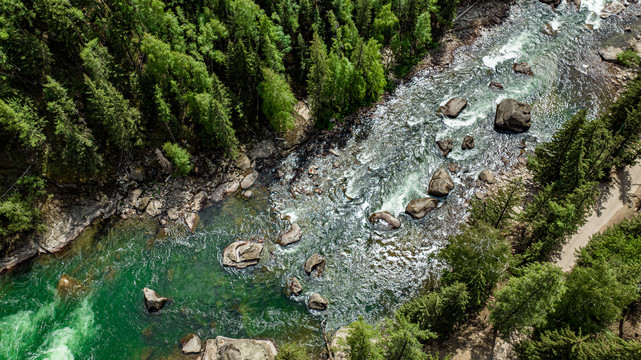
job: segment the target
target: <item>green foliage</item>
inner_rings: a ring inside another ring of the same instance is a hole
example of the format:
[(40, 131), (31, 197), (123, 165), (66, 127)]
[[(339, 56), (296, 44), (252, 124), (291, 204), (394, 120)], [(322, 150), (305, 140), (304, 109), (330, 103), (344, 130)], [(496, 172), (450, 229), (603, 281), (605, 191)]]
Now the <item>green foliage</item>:
[(45, 124), (44, 119), (39, 117), (35, 109), (31, 100), (27, 99), (10, 98), (4, 101), (0, 98), (0, 125), (6, 130), (14, 134), (16, 134), (22, 145), (31, 148), (36, 148), (40, 146), (45, 142), (46, 138), (43, 132), (43, 128)]
[(510, 247), (497, 230), (484, 224), (479, 224), (475, 226), (464, 226), (460, 234), (451, 238), (448, 244), (440, 251), (439, 255), (446, 263), (450, 270), (443, 274), (442, 281), (446, 284), (452, 284), (460, 282), (466, 285), (470, 297), (468, 308), (477, 309), (485, 303), (497, 282), (507, 269), (510, 261)]
[(522, 197), (523, 189), (521, 179), (515, 181), (511, 181), (509, 185), (505, 187), (501, 187), (495, 194), (485, 199), (479, 199), (473, 200), (470, 209), (470, 218), (469, 223), (474, 226), (479, 223), (483, 223), (496, 229), (504, 229), (510, 226), (512, 222), (516, 217), (515, 207), (522, 205)]
[(544, 332), (538, 339), (528, 339), (520, 343), (516, 348), (519, 359), (526, 360), (545, 360), (549, 359), (566, 360), (624, 360), (641, 358), (641, 342), (635, 341), (627, 341), (617, 337), (607, 332), (595, 337), (590, 335), (583, 335), (582, 332), (575, 332), (569, 329), (561, 329), (563, 330), (548, 331)]
[(295, 343), (287, 343), (279, 348), (275, 360), (309, 360), (309, 356), (303, 347)]
[(38, 220), (40, 213), (28, 202), (22, 199), (21, 195), (14, 195), (5, 200), (0, 203), (0, 237), (7, 237), (22, 232), (33, 230), (37, 228)]
[(364, 321), (361, 316), (358, 320), (350, 325), (350, 330), (346, 340), (349, 347), (349, 355), (351, 360), (383, 360), (382, 350), (380, 344), (380, 335), (375, 328)]
[(262, 72), (264, 80), (259, 85), (258, 91), (263, 101), (262, 111), (269, 120), (273, 128), (281, 134), (294, 127), (294, 107), (296, 100), (289, 86), (283, 76), (279, 75), (269, 68), (263, 68)]
[(391, 9), (392, 3), (387, 4), (382, 6), (375, 18), (372, 26), (372, 30), (377, 40), (381, 43), (387, 43), (391, 38), (399, 23), (398, 17), (393, 13)]
[(630, 49), (627, 49), (617, 55), (617, 61), (621, 64), (628, 67), (637, 66), (641, 63), (641, 58), (634, 50)]
[(637, 282), (630, 283), (623, 282), (618, 279), (615, 270), (605, 264), (598, 264), (594, 267), (575, 267), (568, 277), (566, 284), (567, 289), (555, 311), (551, 316), (550, 326), (554, 328), (561, 328), (567, 326), (573, 331), (594, 332), (601, 331), (620, 317), (624, 308), (639, 296)]
[(510, 278), (506, 285), (495, 293), (495, 300), (490, 306), (490, 321), (495, 329), (499, 331), (501, 336), (509, 341), (514, 334), (525, 334), (534, 327), (544, 326), (548, 315), (555, 307), (565, 291), (564, 275), (561, 269), (550, 263), (533, 263), (518, 270), (519, 274)]
[(67, 91), (60, 83), (49, 77), (47, 84), (44, 85), (47, 99), (47, 109), (55, 125), (55, 133), (58, 141), (55, 147), (60, 150), (55, 152), (52, 157), (60, 159), (67, 169), (77, 174), (87, 174), (92, 175), (96, 174), (103, 164), (103, 158), (99, 151), (92, 134), (77, 109), (73, 101), (68, 95)]
[(167, 142), (163, 145), (163, 149), (169, 159), (176, 168), (175, 172), (178, 176), (182, 176), (186, 175), (192, 171), (193, 167), (190, 161), (190, 155), (187, 151), (177, 144)]
[(458, 282), (454, 282), (453, 284), (441, 287), (439, 289), (418, 297), (402, 305), (397, 311), (397, 317), (404, 319), (418, 325), (420, 330), (427, 330), (435, 332), (441, 335), (446, 335), (458, 322), (462, 321), (470, 298), (465, 284)]
[(594, 266), (599, 263), (605, 263), (622, 267), (625, 266), (633, 266), (641, 264), (641, 216), (637, 215), (635, 218), (629, 219), (609, 228), (602, 233), (593, 235), (587, 245), (579, 250), (577, 256), (577, 263), (581, 266)]
[(383, 346), (385, 350), (384, 359), (391, 359), (416, 360), (426, 360), (430, 357), (423, 351), (421, 342), (436, 337), (433, 333), (425, 330), (421, 330), (418, 324), (409, 321), (404, 316), (397, 316), (395, 320), (388, 319), (383, 333)]

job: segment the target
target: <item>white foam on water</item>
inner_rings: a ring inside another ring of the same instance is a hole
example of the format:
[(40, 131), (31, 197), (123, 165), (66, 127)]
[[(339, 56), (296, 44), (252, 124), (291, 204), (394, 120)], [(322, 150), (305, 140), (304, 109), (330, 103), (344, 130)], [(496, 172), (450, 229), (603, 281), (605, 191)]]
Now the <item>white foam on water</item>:
[(11, 359), (18, 358), (26, 352), (29, 345), (31, 346), (38, 329), (43, 322), (53, 317), (55, 303), (54, 302), (41, 307), (37, 312), (29, 311), (21, 311), (0, 319), (0, 359)]
[(548, 23), (553, 31), (558, 31), (560, 28), (562, 24), (558, 17)]
[(396, 216), (404, 211), (407, 204), (409, 195), (413, 193), (418, 193), (423, 196), (423, 191), (419, 190), (417, 186), (420, 182), (422, 176), (421, 173), (411, 173), (405, 177), (405, 181), (396, 188), (384, 201), (380, 208), (375, 211), (388, 211)]
[(600, 16), (601, 12), (605, 6), (606, 0), (583, 0), (581, 3), (581, 9), (588, 9), (589, 13), (586, 18), (585, 23), (591, 25), (594, 29), (598, 29), (601, 24), (601, 20)]
[(79, 307), (75, 309), (66, 317), (72, 320), (64, 327), (59, 328), (46, 335), (45, 340), (36, 353), (36, 359), (59, 360), (71, 360), (75, 359), (74, 354), (85, 341), (92, 336), (95, 330), (94, 323), (94, 314), (87, 298), (85, 298)]
[(509, 39), (509, 42), (500, 48), (497, 55), (488, 55), (483, 57), (482, 61), (485, 66), (490, 68), (495, 69), (497, 65), (503, 62), (508, 60), (517, 58), (523, 54), (523, 47), (526, 43), (527, 38), (529, 34), (526, 32), (522, 32), (519, 36), (514, 39)]

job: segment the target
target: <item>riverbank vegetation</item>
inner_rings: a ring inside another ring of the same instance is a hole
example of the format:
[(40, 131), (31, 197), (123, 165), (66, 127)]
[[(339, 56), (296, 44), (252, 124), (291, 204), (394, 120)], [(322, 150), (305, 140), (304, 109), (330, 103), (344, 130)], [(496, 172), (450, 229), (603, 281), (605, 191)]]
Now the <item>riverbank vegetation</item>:
[[(535, 187), (527, 197), (519, 179), (484, 200), (472, 200), (469, 220), (440, 252), (439, 257), (447, 264), (439, 282), (426, 293), (403, 305), (387, 320), (370, 332), (353, 331), (350, 337), (368, 337), (381, 353), (391, 350), (383, 339), (392, 337), (391, 329), (401, 329), (410, 339), (403, 344), (425, 344), (427, 339), (446, 338), (455, 327), (484, 308), (489, 309), (489, 321), (496, 335), (512, 344), (519, 359), (629, 359), (641, 357), (641, 342), (624, 335), (624, 319), (639, 321), (641, 270), (640, 261), (641, 247), (641, 216), (623, 222), (592, 238), (587, 246), (579, 252), (577, 264), (568, 275), (550, 261), (569, 236), (577, 231), (595, 205), (600, 192), (598, 185), (608, 180), (611, 170), (636, 163), (641, 153), (641, 78), (637, 77), (600, 118), (588, 119), (585, 111), (579, 112), (563, 125), (550, 142), (537, 146), (527, 165), (534, 174)], [(420, 352), (411, 356), (407, 354), (390, 358), (431, 359), (433, 355), (428, 352)], [(351, 359), (362, 358), (360, 347), (351, 350)], [(358, 330), (364, 326), (362, 318), (351, 327)], [(618, 322), (618, 335), (611, 332)]]
[[(403, 73), (437, 42), (438, 36), (452, 24), (457, 0), (425, 0), (411, 1), (385, 0), (205, 1), (197, 0), (39, 1), (1, 0), (0, 5), (0, 134), (2, 138), (3, 168), (15, 168), (18, 175), (31, 164), (31, 174), (53, 182), (95, 183), (108, 181), (146, 149), (163, 148), (182, 174), (189, 173), (188, 153), (235, 157), (240, 145), (270, 132), (282, 133), (293, 126), (294, 106), (298, 99), (308, 102), (319, 126), (328, 128), (334, 120), (377, 100), (388, 86), (389, 71)], [(32, 230), (21, 219), (36, 219), (29, 194), (21, 193), (1, 200), (0, 233), (9, 234)], [(1, 186), (8, 189), (18, 176), (2, 176)], [(390, 55), (383, 61), (382, 48), (389, 49)]]

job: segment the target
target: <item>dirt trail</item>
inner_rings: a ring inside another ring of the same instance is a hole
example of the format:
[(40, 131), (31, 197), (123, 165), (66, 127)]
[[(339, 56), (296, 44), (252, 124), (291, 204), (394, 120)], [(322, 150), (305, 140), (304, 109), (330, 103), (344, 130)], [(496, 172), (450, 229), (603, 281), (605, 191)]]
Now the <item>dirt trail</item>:
[(641, 195), (641, 163), (618, 172), (612, 183), (602, 188), (602, 195), (596, 208), (588, 218), (586, 222), (572, 238), (564, 246), (556, 265), (560, 266), (564, 271), (569, 272), (573, 266), (576, 260), (575, 252), (586, 245), (592, 235), (598, 232), (601, 232), (610, 226), (619, 222), (635, 213), (631, 206), (633, 197), (639, 198)]

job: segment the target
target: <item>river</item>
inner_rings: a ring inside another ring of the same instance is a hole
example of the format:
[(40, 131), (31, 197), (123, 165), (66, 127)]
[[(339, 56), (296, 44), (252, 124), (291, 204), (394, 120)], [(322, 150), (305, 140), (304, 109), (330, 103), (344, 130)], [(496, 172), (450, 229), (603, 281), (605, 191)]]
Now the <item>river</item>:
[[(519, 1), (503, 24), (484, 33), (471, 45), (459, 48), (450, 67), (444, 72), (425, 70), (403, 84), (358, 127), (345, 147), (335, 149), (339, 155), (327, 154), (308, 159), (304, 166), (316, 166), (318, 175), (292, 178), (301, 159), (294, 152), (271, 171), (285, 173), (282, 179), (263, 173), (249, 202), (235, 196), (200, 212), (201, 221), (194, 235), (180, 231), (158, 238), (154, 221), (132, 220), (88, 230), (62, 253), (40, 257), (0, 277), (0, 359), (122, 359), (155, 358), (178, 352), (178, 339), (192, 331), (204, 338), (223, 336), (276, 339), (277, 343), (296, 340), (317, 350), (321, 343), (320, 326), (335, 329), (362, 316), (374, 322), (420, 291), (438, 275), (440, 266), (435, 254), (465, 218), (465, 206), (476, 189), (471, 186), (481, 169), (503, 169), (503, 157), (514, 165), (524, 140), (528, 148), (551, 138), (554, 131), (576, 111), (586, 107), (593, 116), (611, 100), (615, 87), (605, 82), (607, 69), (595, 51), (606, 44), (625, 45), (624, 27), (630, 26), (633, 34), (641, 32), (637, 19), (599, 19), (605, 0), (584, 0), (579, 12), (564, 3), (556, 10), (535, 0)], [(426, 196), (429, 179), (438, 167), (457, 162), (462, 170), (455, 175), (456, 189), (433, 211), (418, 222), (403, 214), (407, 201)], [(503, 134), (493, 131), (495, 104), (507, 97), (533, 104), (533, 127), (525, 134)], [(241, 271), (222, 267), (222, 249), (236, 239), (265, 238), (265, 248), (259, 265)], [(159, 314), (147, 315), (142, 302), (142, 288), (147, 286), (174, 300)], [(273, 241), (284, 228), (286, 216), (302, 227), (302, 241), (283, 249)], [(457, 119), (442, 119), (435, 110), (454, 95), (469, 99), (469, 105)], [(401, 229), (390, 231), (366, 221), (370, 213), (384, 209), (401, 218)], [(309, 278), (301, 268), (306, 258), (316, 252), (327, 257), (326, 271), (319, 277)], [(63, 273), (82, 281), (84, 288), (75, 295), (61, 298), (55, 288)], [(311, 292), (318, 292), (331, 301), (326, 312), (308, 311), (304, 303)], [(304, 288), (302, 296), (287, 297), (283, 289), (288, 276), (298, 276)], [(433, 143), (445, 137), (454, 137), (454, 151), (445, 160)], [(529, 77), (512, 72), (514, 61), (530, 63), (535, 76)], [(473, 135), (477, 146), (472, 151), (459, 149), (464, 135)], [(542, 33), (546, 23), (559, 32), (555, 37)], [(489, 81), (501, 82), (505, 90), (488, 89)]]

